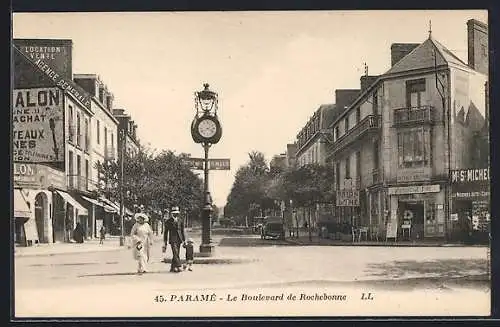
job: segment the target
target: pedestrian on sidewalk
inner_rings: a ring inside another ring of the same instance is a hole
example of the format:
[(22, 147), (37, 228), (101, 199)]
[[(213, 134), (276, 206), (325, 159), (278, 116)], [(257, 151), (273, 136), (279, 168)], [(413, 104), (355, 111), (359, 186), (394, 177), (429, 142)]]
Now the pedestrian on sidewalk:
[(133, 255), (134, 259), (138, 262), (138, 274), (142, 274), (147, 272), (147, 263), (149, 262), (150, 250), (153, 243), (152, 241), (153, 237), (153, 232), (149, 224), (148, 225), (149, 217), (144, 213), (139, 213), (135, 215), (136, 222), (132, 228), (131, 233)]
[(183, 269), (185, 270), (187, 266), (188, 271), (192, 271), (192, 265), (194, 261), (194, 243), (192, 239), (190, 238), (184, 243), (183, 247), (185, 248), (185, 258), (186, 260), (184, 266), (183, 264)]
[(77, 222), (76, 226), (73, 232), (73, 238), (76, 242), (77, 243), (84, 243), (84, 231), (81, 223), (79, 222)]
[(164, 239), (164, 244), (165, 248), (169, 243), (172, 250), (172, 260), (170, 270), (170, 272), (180, 272), (182, 266), (181, 261), (179, 256), (180, 252), (180, 245), (185, 243), (184, 223), (180, 217), (180, 212), (179, 207), (172, 207), (169, 219), (167, 219), (165, 224)]
[(100, 229), (100, 240), (99, 244), (102, 245), (105, 238), (105, 228), (103, 224)]

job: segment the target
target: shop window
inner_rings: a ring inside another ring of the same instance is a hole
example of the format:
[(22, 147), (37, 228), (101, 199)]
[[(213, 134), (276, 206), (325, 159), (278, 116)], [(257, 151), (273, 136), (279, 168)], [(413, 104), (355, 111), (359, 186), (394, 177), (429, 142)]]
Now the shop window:
[(398, 163), (400, 168), (414, 168), (427, 166), (429, 162), (429, 153), (428, 149), (430, 148), (429, 142), (428, 131), (425, 131), (424, 128), (415, 128), (413, 129), (403, 130), (398, 133)]

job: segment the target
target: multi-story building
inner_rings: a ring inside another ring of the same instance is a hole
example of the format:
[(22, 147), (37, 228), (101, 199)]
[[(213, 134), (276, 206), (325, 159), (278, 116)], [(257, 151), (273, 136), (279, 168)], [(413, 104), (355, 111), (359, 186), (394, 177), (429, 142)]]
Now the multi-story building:
[(307, 164), (311, 164), (315, 163), (320, 164), (325, 164), (325, 145), (322, 140), (321, 133), (328, 125), (335, 111), (335, 104), (326, 104), (320, 106), (299, 133), (298, 132), (297, 139), (296, 160), (299, 167)]
[(76, 137), (77, 127), (71, 129), (68, 119), (73, 115), (83, 121), (92, 115), (89, 96), (72, 80), (72, 40), (34, 39), (15, 39), (13, 43), (14, 77), (13, 114), (12, 118), (13, 128), (14, 191), (14, 213), (19, 207), (29, 209), (29, 217), (25, 217), (21, 220), (16, 219), (16, 241), (23, 244), (44, 243), (68, 240), (73, 229), (79, 218), (88, 214), (87, 210), (72, 196), (68, 193), (68, 180), (66, 176), (69, 165), (70, 153), (77, 153), (84, 161), (89, 155), (84, 151), (86, 144), (82, 125)]
[(477, 47), (487, 44), (487, 27), (478, 21), (469, 21), (469, 51), (476, 55), (466, 64), (431, 36), (421, 44), (398, 44), (392, 47), (392, 67), (363, 90), (360, 95), (332, 124), (333, 141), (329, 147), (329, 159), (335, 167), (337, 179), (336, 186), (339, 191), (346, 189), (350, 192), (337, 192), (337, 205), (339, 205), (339, 195), (343, 196), (336, 214), (339, 221), (346, 220), (360, 226), (372, 226), (389, 233), (389, 237), (402, 236), (402, 231), (410, 232), (413, 239), (434, 238), (445, 238), (451, 231), (451, 191), (449, 178), (451, 170), (469, 168), (472, 164), (471, 150), (474, 143), (474, 135), (482, 129), (485, 123), (485, 84), (488, 78), (487, 71), (476, 71), (471, 67), (487, 67), (487, 51), (477, 51)]
[(116, 204), (108, 199), (97, 197), (98, 179), (96, 163), (116, 159), (117, 126), (119, 121), (112, 115), (112, 95), (100, 81), (92, 88), (90, 83), (95, 75), (72, 75), (72, 41), (51, 39), (14, 39), (14, 64), (13, 122), (14, 186), (14, 212), (16, 216), (16, 241), (24, 244), (69, 241), (77, 223), (81, 224), (87, 236), (93, 236), (97, 230), (96, 221), (101, 212), (117, 213)]
[[(113, 109), (113, 115), (119, 122), (117, 131), (118, 139), (117, 145), (119, 150), (118, 153), (118, 161), (122, 160), (121, 159), (121, 150), (124, 145), (124, 152), (128, 155), (126, 156), (132, 157), (138, 154), (140, 148), (140, 144), (139, 140), (137, 136), (137, 125), (130, 115), (126, 114), (124, 109)], [(125, 143), (123, 138), (125, 135)]]
[(91, 104), (94, 115), (89, 123), (89, 127), (92, 132), (90, 138), (92, 160), (86, 164), (85, 169), (89, 171), (86, 188), (89, 193), (81, 192), (83, 202), (89, 211), (88, 235), (96, 237), (103, 223), (109, 230), (114, 220), (118, 220), (119, 208), (118, 202), (120, 198), (114, 198), (112, 193), (106, 192), (110, 188), (116, 188), (116, 185), (109, 185), (100, 174), (98, 167), (117, 160), (117, 146), (118, 138), (117, 134), (118, 120), (112, 115), (114, 96), (108, 89), (97, 74), (74, 74), (74, 81), (83, 88), (91, 97)]

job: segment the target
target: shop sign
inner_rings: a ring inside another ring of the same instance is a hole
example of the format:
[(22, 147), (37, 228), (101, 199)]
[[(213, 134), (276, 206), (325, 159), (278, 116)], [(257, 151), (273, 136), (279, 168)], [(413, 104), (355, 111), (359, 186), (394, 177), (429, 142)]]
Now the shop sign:
[(438, 184), (435, 184), (431, 185), (416, 185), (412, 186), (396, 187), (392, 187), (388, 189), (388, 194), (391, 195), (415, 194), (424, 193), (435, 193), (440, 192), (440, 185)]
[(429, 180), (431, 175), (431, 170), (428, 168), (424, 168), (420, 169), (399, 169), (397, 172), (397, 182), (402, 182), (402, 183), (406, 182), (423, 181)]
[(472, 183), (478, 183), (485, 182), (489, 183), (490, 179), (490, 172), (489, 168), (485, 168), (481, 169), (471, 169), (451, 170), (451, 184)]
[(57, 68), (65, 78), (70, 79), (72, 78), (72, 41), (67, 39), (14, 39), (13, 43), (21, 52), (24, 56), (33, 61), (39, 60), (44, 60), (52, 66)]
[(63, 93), (57, 88), (38, 88), (36, 89), (18, 89), (13, 91), (13, 161), (18, 162), (64, 162), (64, 136)]
[(70, 79), (65, 77), (63, 73), (60, 72), (58, 67), (54, 67), (52, 63), (48, 64), (44, 59), (37, 59), (27, 55), (21, 51), (18, 47), (14, 45), (14, 49), (20, 53), (27, 59), (37, 68), (48, 77), (53, 80), (54, 84), (59, 88), (63, 90), (69, 94), (77, 101), (82, 105), (89, 110), (91, 110), (91, 95)]
[(20, 187), (38, 189), (46, 189), (50, 186), (60, 189), (65, 190), (66, 186), (65, 176), (64, 172), (41, 164), (21, 163), (14, 163), (14, 183)]
[(359, 206), (359, 191), (351, 190), (340, 190), (336, 192), (336, 205), (339, 206), (351, 206), (355, 207)]

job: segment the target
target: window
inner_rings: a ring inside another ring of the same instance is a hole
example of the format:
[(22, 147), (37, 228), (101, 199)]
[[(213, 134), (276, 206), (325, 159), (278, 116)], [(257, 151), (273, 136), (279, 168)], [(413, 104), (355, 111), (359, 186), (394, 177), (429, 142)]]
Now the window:
[(374, 163), (374, 169), (378, 169), (379, 167), (379, 144), (377, 140), (375, 140), (374, 145), (374, 149), (373, 147), (374, 153), (373, 152)]
[(73, 163), (73, 153), (74, 152), (70, 151), (68, 153), (69, 160), (68, 158), (68, 168), (69, 172), (68, 177), (68, 181), (69, 187), (73, 187), (74, 166)]
[(85, 189), (89, 190), (89, 161), (87, 160), (85, 160), (85, 176), (84, 174), (85, 180)]
[(345, 133), (347, 133), (349, 129), (349, 119), (348, 115), (345, 119)]
[(74, 130), (74, 125), (73, 112), (73, 108), (70, 104), (69, 109), (69, 119), (68, 123), (69, 129), (69, 141), (72, 142), (73, 142)]
[(111, 148), (114, 149), (115, 148), (114, 145), (114, 135), (115, 134), (111, 133)]
[(336, 188), (338, 191), (340, 188), (340, 162), (336, 162), (335, 165), (335, 172)]
[(108, 137), (107, 132), (107, 127), (104, 127), (104, 147), (105, 151), (108, 151), (108, 148), (107, 135)]
[(77, 113), (77, 128), (76, 133), (77, 145), (80, 146), (81, 146), (81, 128), (80, 113)]
[(483, 44), (481, 46), (482, 54), (483, 56), (487, 56), (487, 46)]
[(96, 128), (97, 132), (96, 136), (97, 140), (97, 144), (100, 144), (100, 121), (98, 120), (96, 120), (96, 125), (97, 123)]
[(85, 131), (85, 150), (88, 151), (89, 151), (90, 146), (89, 144), (90, 140), (89, 135), (89, 125), (88, 127), (89, 122), (87, 118), (85, 118), (85, 127), (84, 125)]
[(347, 157), (345, 161), (345, 179), (349, 179), (351, 178), (350, 169), (350, 157)]
[(373, 105), (373, 113), (374, 115), (378, 115), (378, 98), (377, 93), (376, 91), (373, 95), (372, 103)]
[(356, 161), (356, 177), (359, 178), (361, 177), (361, 152), (359, 151), (357, 151), (355, 155)]
[(424, 128), (417, 128), (398, 132), (398, 161), (401, 168), (423, 167), (427, 165), (429, 161), (429, 153), (428, 149), (430, 148), (429, 139), (430, 139), (429, 132), (424, 130)]
[(406, 102), (408, 108), (415, 107), (419, 107), (423, 105), (423, 99), (425, 91), (425, 79), (420, 79), (416, 80), (406, 81)]
[(359, 123), (361, 119), (361, 116), (360, 107), (357, 107), (356, 110), (356, 123)]

